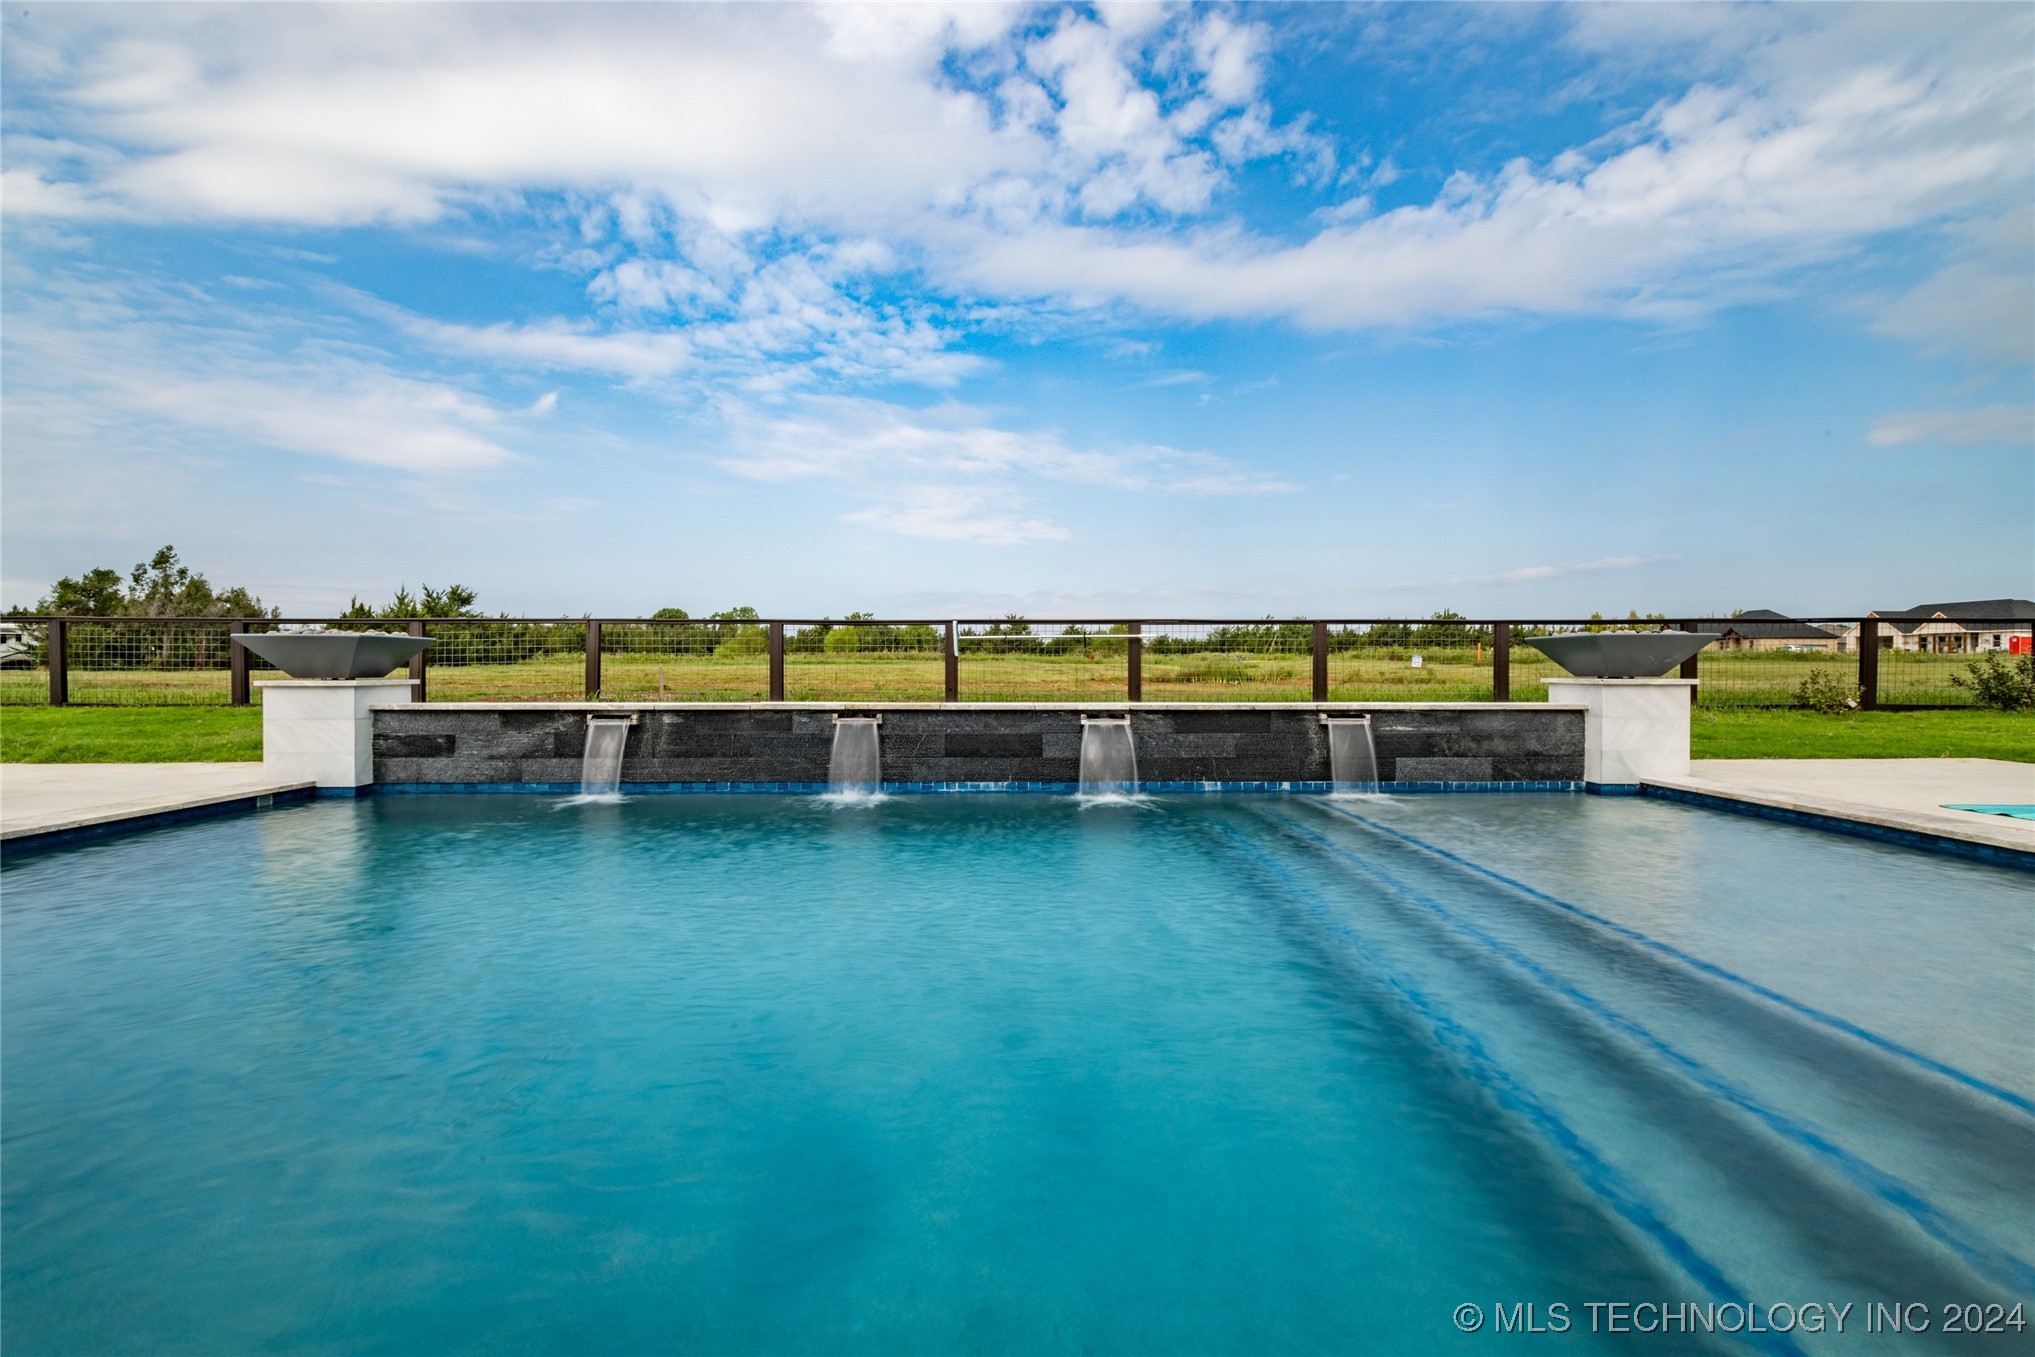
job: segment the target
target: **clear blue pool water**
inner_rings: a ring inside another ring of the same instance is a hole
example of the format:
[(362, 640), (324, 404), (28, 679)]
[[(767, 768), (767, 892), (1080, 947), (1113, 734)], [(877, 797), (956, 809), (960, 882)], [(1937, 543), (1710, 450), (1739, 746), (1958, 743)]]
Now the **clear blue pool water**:
[[(1671, 805), (1572, 796), (1186, 797), (1084, 809), (1067, 797), (908, 797), (851, 807), (807, 797), (641, 797), (617, 804), (450, 794), (321, 803), (9, 858), (3, 878), (1, 1337), (7, 1352), (1370, 1353), (1565, 1351), (2027, 1349), (2022, 1335), (1962, 1342), (1792, 1334), (1692, 1339), (1590, 1332), (1584, 1302), (2026, 1301), (2035, 1228), (2035, 930), (2026, 875)], [(1566, 1335), (1460, 1334), (1450, 1316), (1461, 1303), (1571, 1305)]]

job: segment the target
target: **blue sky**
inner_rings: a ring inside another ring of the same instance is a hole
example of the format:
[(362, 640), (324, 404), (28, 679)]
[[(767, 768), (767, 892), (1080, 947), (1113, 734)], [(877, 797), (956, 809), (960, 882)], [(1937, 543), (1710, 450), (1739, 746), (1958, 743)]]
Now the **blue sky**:
[(1879, 608), (2035, 591), (2035, 13), (2027, 5), (971, 6), (9, 6), (4, 21), (4, 601), (30, 603), (60, 574), (139, 560), (167, 541), (213, 578), (308, 614), (424, 581), (468, 583), (490, 610), (616, 615), (749, 604), (771, 614), (1326, 616)]

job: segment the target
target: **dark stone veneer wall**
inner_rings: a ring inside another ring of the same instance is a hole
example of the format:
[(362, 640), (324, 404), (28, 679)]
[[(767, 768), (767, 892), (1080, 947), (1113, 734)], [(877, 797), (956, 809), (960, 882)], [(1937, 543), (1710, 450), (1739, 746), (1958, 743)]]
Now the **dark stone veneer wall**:
[[(885, 782), (1074, 782), (1077, 778), (1081, 710), (1045, 708), (735, 707), (631, 705), (523, 706), (442, 704), (381, 709), (375, 713), (375, 777), (383, 783), (574, 783), (579, 779), (589, 712), (639, 716), (626, 741), (625, 783), (825, 782), (836, 713), (883, 713), (882, 757)], [(1540, 704), (1483, 705), (1458, 707), (1332, 707), (1335, 714), (1371, 713), (1381, 781), (1581, 781), (1584, 767), (1584, 713)], [(1192, 708), (1139, 708), (1131, 711), (1140, 778), (1145, 781), (1320, 781), (1330, 777), (1327, 733), (1313, 707), (1204, 706)]]

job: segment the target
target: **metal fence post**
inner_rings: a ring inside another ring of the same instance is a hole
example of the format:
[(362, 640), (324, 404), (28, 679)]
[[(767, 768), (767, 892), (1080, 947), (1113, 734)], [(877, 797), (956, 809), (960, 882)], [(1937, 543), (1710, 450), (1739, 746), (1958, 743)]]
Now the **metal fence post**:
[(1318, 703), (1327, 702), (1329, 685), (1328, 664), (1328, 632), (1326, 623), (1318, 621), (1312, 624), (1312, 700)]
[(585, 624), (585, 696), (588, 701), (598, 700), (601, 684), (601, 625), (599, 621), (588, 619)]
[(50, 706), (67, 706), (69, 699), (67, 656), (67, 623), (59, 618), (48, 622), (46, 643)]
[(767, 633), (768, 651), (768, 701), (781, 702), (785, 700), (785, 643), (784, 624), (778, 620), (768, 623)]
[[(408, 671), (412, 688), (412, 701), (420, 703), (427, 701), (426, 658), (428, 651), (420, 651), (409, 660)], [(427, 636), (426, 624), (421, 618), (409, 622), (408, 633), (415, 638)]]
[[(1680, 666), (1679, 677), (1692, 680), (1698, 679), (1698, 655), (1693, 655)], [(1685, 620), (1681, 625), (1680, 629), (1685, 632), (1695, 632), (1703, 629), (1699, 623)], [(1691, 706), (1696, 705), (1699, 689), (1692, 686), (1689, 690), (1689, 701)]]
[(945, 625), (944, 678), (944, 701), (951, 703), (959, 701), (958, 622), (950, 620)]
[(1127, 646), (1127, 674), (1128, 700), (1132, 702), (1142, 701), (1142, 652), (1141, 623), (1128, 623), (1129, 640)]
[(1877, 618), (1868, 617), (1860, 620), (1858, 636), (1858, 684), (1860, 689), (1859, 706), (1860, 710), (1876, 710), (1879, 703), (1879, 623)]
[[(248, 706), (251, 702), (248, 654), (243, 644), (229, 634), (229, 672), (230, 704), (234, 706)], [(244, 633), (253, 625), (250, 620), (242, 619), (228, 624), (230, 628), (235, 628)]]
[(1511, 639), (1511, 623), (1500, 621), (1492, 625), (1493, 698), (1495, 702), (1511, 702), (1510, 665)]

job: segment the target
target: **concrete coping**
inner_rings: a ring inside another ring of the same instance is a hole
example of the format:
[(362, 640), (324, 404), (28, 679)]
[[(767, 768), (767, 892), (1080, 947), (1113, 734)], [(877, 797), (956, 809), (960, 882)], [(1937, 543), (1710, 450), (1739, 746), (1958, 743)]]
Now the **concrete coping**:
[(55, 764), (47, 765), (7, 765), (6, 809), (0, 816), (0, 841), (11, 843), (134, 821), (144, 821), (316, 790), (312, 781), (270, 777), (259, 764)]
[(1424, 703), (1347, 701), (1337, 702), (1130, 702), (1126, 701), (1052, 702), (925, 702), (895, 701), (677, 702), (644, 700), (624, 701), (415, 702), (371, 705), (372, 711), (521, 711), (544, 710), (585, 711), (760, 711), (781, 712), (942, 711), (1180, 712), (1268, 711), (1301, 713), (1459, 711), (1587, 712), (1586, 705), (1549, 702), (1446, 702)]
[(1645, 777), (1641, 784), (1721, 801), (1733, 801), (1760, 807), (1945, 838), (2026, 853), (2035, 852), (2035, 836), (2016, 828), (2013, 822), (1989, 823), (1990, 817), (1972, 814), (1968, 818), (1915, 812), (1894, 807), (1874, 806), (1809, 794), (1743, 786), (1693, 777)]

